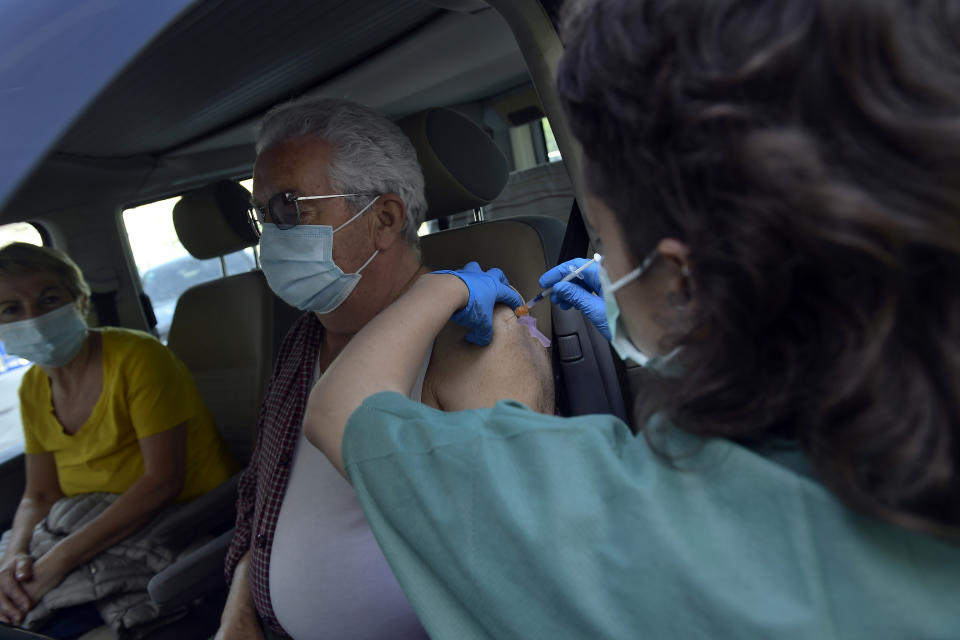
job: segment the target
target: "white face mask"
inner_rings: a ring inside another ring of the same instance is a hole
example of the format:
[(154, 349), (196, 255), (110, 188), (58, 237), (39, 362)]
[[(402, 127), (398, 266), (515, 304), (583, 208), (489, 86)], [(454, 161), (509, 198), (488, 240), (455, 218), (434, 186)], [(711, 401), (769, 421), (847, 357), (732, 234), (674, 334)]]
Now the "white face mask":
[(335, 230), (330, 225), (300, 225), (287, 229), (280, 229), (274, 224), (264, 223), (260, 240), (260, 255), (261, 267), (271, 289), (288, 304), (304, 311), (312, 311), (323, 314), (332, 312), (344, 302), (360, 280), (362, 270), (378, 255), (379, 249), (375, 251), (355, 273), (347, 274), (332, 260), (332, 247), (334, 234), (361, 216), (375, 203), (375, 199)]
[(658, 254), (655, 249), (647, 257), (640, 266), (619, 279), (616, 283), (611, 283), (609, 276), (602, 263), (602, 258), (598, 263), (598, 272), (605, 305), (608, 325), (611, 336), (610, 344), (622, 360), (631, 360), (641, 366), (645, 366), (651, 358), (645, 354), (632, 342), (627, 334), (616, 298), (615, 292), (641, 276), (650, 266)]
[(87, 335), (88, 328), (75, 303), (70, 303), (40, 316), (10, 323), (0, 324), (0, 338), (7, 352), (43, 366), (54, 367), (62, 366), (74, 359), (79, 352)]

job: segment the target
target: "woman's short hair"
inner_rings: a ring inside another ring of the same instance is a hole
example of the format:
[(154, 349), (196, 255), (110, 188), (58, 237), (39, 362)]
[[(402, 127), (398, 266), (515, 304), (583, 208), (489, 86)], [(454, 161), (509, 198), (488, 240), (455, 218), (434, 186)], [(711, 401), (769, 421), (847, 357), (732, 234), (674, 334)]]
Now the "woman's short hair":
[(785, 437), (800, 441), (821, 479), (850, 505), (911, 528), (955, 534), (960, 528), (960, 89), (960, 6), (957, 2), (876, 0), (716, 0), (703, 2), (659, 0), (572, 0), (565, 9), (565, 50), (557, 82), (574, 132), (584, 146), (587, 187), (616, 214), (635, 259), (646, 255), (662, 237), (675, 237), (688, 244), (698, 316), (694, 330), (680, 337), (686, 375), (661, 379), (638, 407), (638, 418), (665, 410), (683, 430), (754, 445)]
[[(318, 97), (306, 97), (276, 106), (265, 115), (258, 132), (256, 144), (257, 155), (277, 142), (315, 136), (330, 144), (334, 151), (327, 177), (334, 189), (341, 193), (383, 194), (394, 193), (404, 202), (407, 215), (401, 228), (409, 244), (416, 244), (418, 228), (425, 218), (427, 208), (423, 175), (415, 149), (407, 136), (389, 119), (365, 106), (344, 100)], [(370, 198), (348, 198), (354, 211), (367, 204)]]
[(88, 299), (91, 293), (79, 267), (65, 254), (55, 249), (22, 242), (14, 242), (0, 248), (0, 275), (22, 276), (42, 272), (48, 272), (56, 275), (75, 300)]

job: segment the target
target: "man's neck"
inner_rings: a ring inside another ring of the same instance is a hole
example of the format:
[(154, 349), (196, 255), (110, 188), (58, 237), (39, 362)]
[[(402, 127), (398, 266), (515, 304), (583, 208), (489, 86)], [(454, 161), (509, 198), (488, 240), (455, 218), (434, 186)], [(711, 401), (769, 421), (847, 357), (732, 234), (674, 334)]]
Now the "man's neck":
[(364, 277), (379, 278), (374, 287), (365, 292), (362, 300), (347, 300), (350, 307), (344, 310), (350, 313), (345, 317), (338, 317), (336, 323), (323, 316), (318, 316), (324, 326), (323, 341), (319, 357), (321, 369), (325, 370), (357, 332), (361, 330), (365, 324), (399, 297), (422, 275), (428, 272), (428, 268), (421, 264), (416, 254), (411, 251), (408, 255), (392, 264), (384, 264), (374, 273), (364, 273)]

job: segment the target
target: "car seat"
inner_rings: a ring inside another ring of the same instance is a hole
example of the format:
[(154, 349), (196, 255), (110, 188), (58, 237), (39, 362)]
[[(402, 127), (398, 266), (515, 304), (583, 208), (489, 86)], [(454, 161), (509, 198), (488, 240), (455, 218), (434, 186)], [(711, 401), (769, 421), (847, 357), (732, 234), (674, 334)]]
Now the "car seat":
[[(464, 227), (441, 231), (421, 238), (423, 263), (436, 268), (457, 268), (474, 259), (484, 268), (499, 267), (525, 300), (539, 292), (539, 276), (560, 261), (587, 254), (588, 239), (563, 165), (556, 163), (508, 177), (506, 161), (493, 141), (469, 119), (450, 109), (434, 108), (413, 115), (398, 123), (414, 143), (424, 172), (429, 209), (427, 219), (436, 219), (494, 202), (495, 220), (479, 221)], [(630, 423), (620, 384), (624, 376), (605, 339), (575, 308), (566, 310), (544, 303), (530, 311), (542, 333), (553, 337), (552, 352), (558, 412), (562, 415), (611, 413)], [(573, 213), (568, 224), (560, 220), (557, 209), (564, 204)], [(550, 215), (527, 215), (532, 212)]]
[[(398, 124), (413, 142), (423, 169), (429, 206), (427, 221), (485, 206), (500, 194), (508, 180), (507, 162), (493, 140), (468, 118), (450, 109), (433, 107), (403, 119)], [(473, 259), (483, 268), (499, 267), (526, 300), (539, 291), (538, 278), (557, 258), (565, 227), (559, 220), (537, 216), (518, 216), (513, 218), (477, 223), (424, 236), (420, 240), (423, 263), (434, 268), (457, 269)], [(549, 305), (541, 305), (531, 310), (539, 329), (548, 336), (552, 333)]]
[[(255, 444), (260, 405), (271, 376), (276, 350), (286, 331), (301, 313), (278, 299), (269, 288), (261, 271), (255, 270), (199, 284), (184, 292), (176, 305), (167, 345), (184, 361), (231, 452), (245, 467)], [(175, 609), (221, 587), (223, 555), (234, 525), (238, 473), (211, 491), (183, 507), (177, 517), (155, 532), (157, 538), (179, 547), (205, 534), (218, 536), (154, 578), (147, 587), (155, 603), (163, 609)], [(257, 245), (259, 234), (250, 215), (250, 194), (243, 186), (225, 179), (186, 194), (174, 208), (174, 225), (181, 242), (196, 259), (210, 259)], [(214, 574), (208, 566), (220, 566)]]
[[(261, 270), (253, 270), (199, 284), (185, 291), (177, 302), (170, 328), (168, 346), (187, 366), (230, 450), (242, 464), (246, 464), (254, 446), (259, 407), (271, 375), (277, 334), (281, 336), (300, 312), (280, 302), (269, 288)], [(176, 204), (172, 215), (179, 240), (193, 257), (200, 260), (224, 256), (257, 245), (259, 234), (250, 215), (250, 193), (235, 181), (223, 180), (188, 193)]]
[[(187, 366), (197, 387), (230, 451), (242, 466), (246, 466), (255, 444), (260, 405), (272, 372), (276, 346), (300, 312), (279, 300), (269, 288), (261, 270), (252, 270), (203, 283), (186, 290), (176, 304), (167, 345)], [(180, 241), (193, 257), (201, 260), (219, 257), (256, 245), (260, 237), (250, 214), (250, 193), (234, 181), (223, 180), (185, 194), (173, 210), (174, 225)], [(173, 546), (181, 546), (206, 533), (219, 534), (234, 523), (238, 473), (213, 490), (183, 507), (180, 515), (155, 532), (155, 536)]]

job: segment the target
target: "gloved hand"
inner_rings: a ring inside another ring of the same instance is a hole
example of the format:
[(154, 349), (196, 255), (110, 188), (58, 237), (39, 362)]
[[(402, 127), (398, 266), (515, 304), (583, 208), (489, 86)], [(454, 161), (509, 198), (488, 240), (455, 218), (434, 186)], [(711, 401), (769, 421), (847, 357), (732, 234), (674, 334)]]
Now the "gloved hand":
[(466, 335), (466, 341), (482, 346), (488, 345), (492, 338), (493, 307), (498, 303), (508, 304), (513, 310), (524, 302), (518, 293), (510, 287), (506, 278), (500, 269), (492, 268), (484, 272), (476, 262), (469, 262), (460, 270), (440, 270), (432, 273), (454, 275), (461, 279), (469, 290), (469, 300), (466, 306), (450, 318), (454, 322), (471, 330)]
[(605, 304), (603, 299), (597, 264), (595, 262), (572, 280), (565, 282), (559, 282), (562, 278), (590, 260), (583, 258), (573, 258), (545, 272), (539, 279), (539, 285), (545, 289), (553, 285), (554, 289), (551, 294), (551, 302), (564, 310), (574, 307), (581, 311), (608, 341), (611, 337), (607, 321)]

